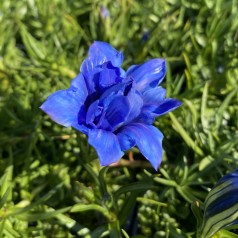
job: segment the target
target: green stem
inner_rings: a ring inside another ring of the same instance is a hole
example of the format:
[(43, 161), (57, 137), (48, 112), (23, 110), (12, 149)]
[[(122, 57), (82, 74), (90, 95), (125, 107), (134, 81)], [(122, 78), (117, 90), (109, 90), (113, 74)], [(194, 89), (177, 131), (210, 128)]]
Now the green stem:
[(110, 237), (113, 238), (121, 238), (120, 224), (119, 221), (115, 215), (114, 215), (111, 220), (110, 222), (109, 220), (108, 228), (110, 233)]

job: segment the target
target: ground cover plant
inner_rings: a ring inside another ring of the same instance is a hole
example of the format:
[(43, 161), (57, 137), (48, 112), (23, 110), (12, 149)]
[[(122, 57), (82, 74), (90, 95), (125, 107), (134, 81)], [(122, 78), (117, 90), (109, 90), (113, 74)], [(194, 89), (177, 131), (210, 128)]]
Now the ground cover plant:
[[(211, 189), (222, 176), (235, 170), (238, 166), (238, 21), (238, 4), (236, 0), (221, 1), (203, 0), (196, 1), (188, 0), (142, 1), (130, 0), (104, 1), (82, 0), (78, 1), (64, 0), (30, 0), (14, 1), (6, 0), (0, 2), (0, 237), (155, 237), (196, 237), (197, 223), (192, 211), (197, 203), (202, 205)], [(163, 148), (163, 160), (157, 172), (136, 148), (131, 148), (116, 165), (101, 168), (96, 152), (89, 144), (85, 135), (72, 128), (66, 128), (55, 123), (39, 108), (49, 95), (58, 90), (68, 88), (71, 81), (79, 72), (79, 67), (87, 55), (89, 47), (96, 40), (107, 42), (124, 54), (123, 68), (127, 69), (134, 64), (139, 64), (154, 58), (165, 58), (167, 66), (167, 73), (162, 85), (166, 89), (167, 97), (179, 99), (184, 104), (174, 111), (157, 118), (154, 124), (164, 133)]]

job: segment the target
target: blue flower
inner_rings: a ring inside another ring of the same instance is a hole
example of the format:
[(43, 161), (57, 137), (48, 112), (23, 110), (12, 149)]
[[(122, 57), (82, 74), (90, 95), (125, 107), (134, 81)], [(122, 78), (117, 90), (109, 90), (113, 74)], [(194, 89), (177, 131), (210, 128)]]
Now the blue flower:
[(110, 17), (110, 13), (108, 9), (102, 5), (100, 7), (100, 13), (102, 18), (105, 19), (109, 17)]
[(114, 49), (109, 43), (95, 41), (91, 46), (89, 50), (88, 56), (83, 62), (80, 69), (80, 73), (71, 83), (70, 87), (65, 90), (60, 90), (50, 95), (40, 108), (51, 117), (56, 122), (67, 127), (71, 126), (80, 131), (88, 136), (88, 141), (96, 150), (100, 160), (101, 165), (105, 166), (118, 161), (123, 156), (124, 152), (132, 147), (137, 146), (141, 152), (150, 162), (156, 170), (160, 164), (162, 159), (162, 143), (163, 135), (157, 128), (152, 125), (156, 117), (160, 116), (178, 107), (182, 104), (177, 100), (169, 98), (165, 98), (166, 94), (166, 90), (158, 85), (161, 83), (165, 76), (166, 70), (166, 65), (164, 59), (153, 59), (148, 61), (143, 64), (131, 66), (126, 72), (120, 67), (123, 62), (123, 54)]
[(205, 206), (204, 211), (203, 222), (201, 230), (202, 236), (204, 238), (208, 238), (213, 236), (217, 232), (223, 228), (232, 226), (238, 224), (238, 168), (236, 170), (222, 177), (209, 193), (205, 201)]

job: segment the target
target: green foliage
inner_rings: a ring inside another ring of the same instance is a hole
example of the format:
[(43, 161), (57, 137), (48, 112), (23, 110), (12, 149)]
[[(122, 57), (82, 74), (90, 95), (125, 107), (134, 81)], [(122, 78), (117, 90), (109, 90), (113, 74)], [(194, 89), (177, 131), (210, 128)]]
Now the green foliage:
[[(0, 0), (0, 196), (0, 237), (107, 237), (110, 233), (111, 237), (154, 237), (178, 238), (195, 236), (196, 222), (189, 205), (195, 201), (203, 202), (210, 189), (222, 175), (237, 168), (238, 162), (238, 85), (238, 15), (237, 0), (218, 1), (208, 0), (167, 0), (163, 1), (127, 0), (104, 1), (82, 0), (78, 1), (66, 0)], [(164, 57), (167, 61), (167, 76), (164, 83), (168, 96), (178, 98), (183, 102), (183, 106), (174, 112), (160, 118), (155, 123), (165, 135), (163, 164), (157, 174), (134, 148), (120, 163), (107, 169), (101, 169), (97, 161), (95, 152), (88, 146), (85, 136), (69, 128), (64, 128), (51, 121), (38, 107), (54, 91), (68, 87), (70, 81), (79, 71), (80, 65), (87, 53), (88, 47), (94, 40), (108, 41), (116, 48), (123, 50), (126, 59), (124, 67), (157, 57)], [(100, 11), (102, 5), (109, 10), (110, 16), (104, 17)]]

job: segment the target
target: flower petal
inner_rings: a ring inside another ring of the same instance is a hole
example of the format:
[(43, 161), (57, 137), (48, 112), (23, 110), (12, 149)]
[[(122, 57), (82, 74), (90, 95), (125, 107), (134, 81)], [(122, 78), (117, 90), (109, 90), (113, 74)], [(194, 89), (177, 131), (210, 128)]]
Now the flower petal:
[(108, 104), (111, 102), (111, 97), (115, 96), (116, 95), (125, 95), (126, 90), (127, 91), (130, 91), (132, 87), (132, 82), (130, 81), (126, 82), (120, 83), (114, 85), (106, 90), (100, 97), (101, 102), (102, 101), (104, 101), (104, 105), (106, 100), (107, 101), (110, 102), (105, 104), (109, 105)]
[(178, 100), (171, 98), (167, 98), (163, 100), (157, 107), (153, 112), (156, 116), (160, 116), (165, 114), (175, 109), (181, 105), (182, 103)]
[(114, 130), (120, 126), (126, 119), (130, 110), (130, 105), (127, 98), (124, 96), (116, 96), (109, 105), (105, 116), (112, 127), (112, 130)]
[(109, 44), (104, 42), (95, 41), (91, 46), (89, 50), (88, 56), (83, 62), (81, 66), (80, 70), (86, 78), (88, 78), (94, 74), (101, 70), (100, 67), (102, 65), (106, 62), (111, 62), (111, 64), (115, 67), (120, 67), (123, 61), (123, 53), (119, 52), (115, 49)]
[(142, 111), (140, 115), (137, 119), (138, 122), (148, 124), (152, 124), (154, 121), (156, 117), (163, 115), (175, 109), (181, 105), (182, 103), (176, 99), (168, 98), (162, 101), (158, 102), (148, 103), (143, 106)]
[(89, 107), (87, 111), (86, 117), (86, 121), (85, 119), (86, 124), (91, 126), (96, 127), (94, 123), (95, 123), (95, 118), (101, 114), (103, 109), (103, 108), (98, 105), (99, 104), (99, 100), (97, 100), (93, 102)]
[(149, 104), (154, 104), (159, 103), (165, 98), (166, 94), (166, 90), (162, 87), (156, 87), (145, 91), (142, 95), (143, 101), (144, 101), (144, 105)]
[(109, 131), (107, 131), (100, 129), (91, 129), (93, 130), (89, 130), (88, 136), (88, 140), (91, 145), (95, 148), (99, 157), (100, 162), (102, 166), (106, 166), (113, 163), (117, 162), (123, 155), (124, 153), (121, 151), (119, 143), (117, 138), (116, 135)]
[(181, 105), (182, 103), (176, 99), (168, 98), (158, 103), (154, 102), (155, 103), (146, 104), (143, 106), (142, 111), (140, 115), (137, 119), (138, 122), (142, 122), (148, 124), (152, 124), (156, 117), (161, 116), (175, 109)]
[(147, 124), (151, 125), (154, 121), (156, 116), (154, 113), (152, 113), (164, 99), (166, 95), (166, 91), (164, 88), (160, 87), (156, 87), (145, 91), (142, 95), (143, 101), (143, 105), (140, 116), (137, 119), (138, 122)]
[(114, 67), (110, 61), (105, 62), (100, 65), (95, 65), (93, 61), (89, 58), (83, 62), (83, 63), (81, 67), (81, 72), (85, 79), (86, 86), (89, 93), (90, 94), (96, 93), (98, 98), (106, 89), (107, 89), (115, 84), (120, 83), (124, 80), (125, 76), (125, 72), (122, 68), (116, 67)]
[(130, 110), (127, 117), (126, 122), (127, 124), (134, 120), (137, 116), (138, 117), (141, 112), (141, 111), (143, 104), (143, 100), (141, 96), (137, 91), (132, 88), (129, 93), (128, 92), (127, 98), (129, 102), (129, 106)]
[(71, 126), (77, 130), (87, 135), (89, 130), (89, 128), (83, 124), (80, 124), (75, 122), (74, 124), (73, 122)]
[[(143, 101), (140, 94), (135, 90), (133, 88), (131, 83), (127, 83), (127, 84), (122, 83), (120, 88), (114, 87), (112, 87), (106, 91), (102, 96), (100, 99), (102, 99), (101, 102), (101, 106), (102, 104), (106, 112), (105, 117), (109, 123), (112, 127), (111, 127), (113, 131), (118, 129), (121, 126), (129, 123), (135, 119), (141, 112), (141, 109), (143, 105)], [(107, 129), (107, 128), (103, 126), (99, 126), (102, 127), (100, 128)], [(112, 88), (116, 90), (111, 91)], [(107, 95), (107, 97), (104, 96)], [(117, 86), (119, 85), (118, 83)]]
[(104, 64), (103, 63), (102, 70), (99, 74), (99, 87), (105, 88), (111, 86), (112, 86), (117, 83), (121, 83), (122, 79), (120, 76), (121, 70), (120, 72), (120, 68), (116, 67), (115, 67), (109, 62)]
[(162, 142), (163, 136), (161, 132), (155, 127), (150, 125), (146, 125), (138, 123), (134, 123), (126, 126), (121, 129), (117, 135), (122, 150), (127, 150), (132, 146), (136, 145), (144, 156), (149, 160), (153, 167), (157, 170), (157, 169), (160, 164), (162, 160)]
[(175, 99), (169, 98), (165, 98), (166, 92), (165, 88), (160, 87), (156, 87), (145, 91), (142, 95), (144, 105), (143, 105), (140, 116), (136, 119), (137, 122), (142, 123), (148, 124), (152, 124), (157, 116), (160, 116), (165, 114), (175, 109), (181, 105), (182, 103), (179, 101)]
[(42, 104), (40, 108), (52, 118), (57, 123), (67, 127), (78, 124), (78, 114), (82, 105), (83, 105), (85, 97), (84, 92), (72, 86), (69, 89), (65, 90), (60, 90), (49, 96), (47, 100)]
[(72, 80), (71, 85), (72, 86), (80, 90), (81, 92), (81, 98), (82, 96), (85, 100), (88, 95), (88, 92), (85, 80), (82, 74), (79, 74)]
[(101, 65), (105, 62), (106, 62), (110, 61), (114, 67), (120, 67), (123, 62), (123, 53), (118, 51), (114, 48), (108, 43), (105, 42), (95, 41), (90, 47), (89, 51), (88, 56), (93, 62), (94, 65)]
[(101, 67), (101, 71), (97, 73), (94, 78), (94, 84), (96, 85), (97, 91), (98, 96), (102, 95), (105, 91), (114, 85), (120, 84), (121, 83), (123, 79), (121, 73), (123, 74), (122, 70), (120, 68), (112, 66), (111, 62), (106, 62), (108, 63), (104, 63)]
[(156, 58), (158, 59), (153, 59), (146, 62), (140, 65), (133, 66), (128, 69), (127, 73), (127, 77), (132, 78), (136, 81), (136, 85), (135, 86), (138, 91), (142, 92), (146, 90), (147, 89), (152, 88), (156, 86), (161, 83), (165, 76), (166, 72), (166, 66), (165, 61), (164, 59), (160, 59)]

